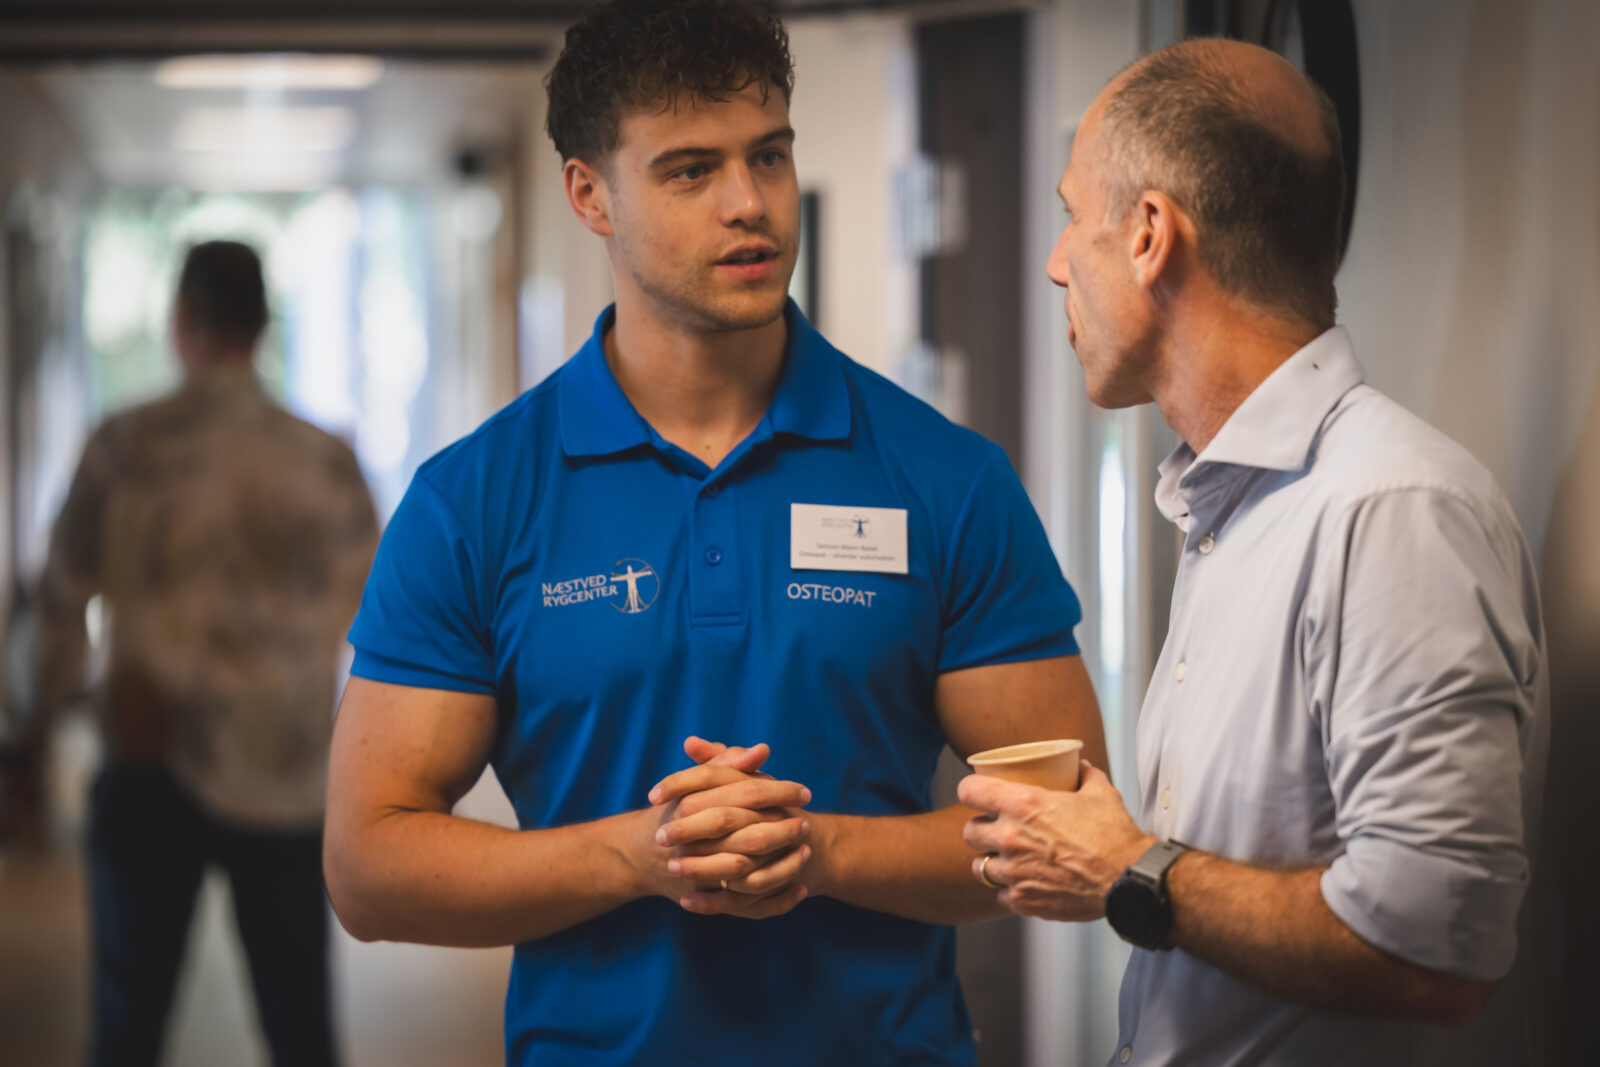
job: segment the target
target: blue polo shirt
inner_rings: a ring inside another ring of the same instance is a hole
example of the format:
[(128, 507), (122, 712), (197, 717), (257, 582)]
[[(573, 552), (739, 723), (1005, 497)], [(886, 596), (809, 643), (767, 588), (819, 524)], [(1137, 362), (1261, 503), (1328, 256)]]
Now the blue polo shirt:
[[(588, 344), (556, 373), (420, 469), (384, 535), (353, 631), (354, 674), (377, 681), (494, 695), (501, 713), (492, 763), (525, 829), (583, 822), (646, 806), (647, 788), (687, 764), (680, 745), (689, 733), (733, 744), (771, 743), (770, 773), (810, 786), (813, 810), (868, 815), (924, 813), (943, 736), (933, 711), (934, 682), (945, 671), (1077, 652), (1072, 631), (1082, 614), (1004, 452), (834, 350), (790, 304), (788, 349), (777, 395), (759, 426), (714, 469), (662, 438), (632, 407), (607, 366), (601, 342), (614, 312), (603, 313)], [(645, 899), (516, 949), (505, 1010), (509, 1064), (972, 1064), (976, 1053), (956, 977), (953, 931), (814, 897), (784, 916), (761, 921), (691, 915), (665, 899)], [(791, 569), (791, 504), (905, 510), (906, 573)]]

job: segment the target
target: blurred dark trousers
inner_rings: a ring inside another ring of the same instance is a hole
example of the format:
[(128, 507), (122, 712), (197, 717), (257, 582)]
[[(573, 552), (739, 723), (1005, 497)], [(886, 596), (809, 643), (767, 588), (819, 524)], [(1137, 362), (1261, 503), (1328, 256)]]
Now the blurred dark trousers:
[(329, 1067), (336, 1063), (331, 1017), (328, 966), (328, 914), (321, 868), (320, 834), (263, 834), (227, 827), (206, 816), (163, 769), (110, 765), (93, 786), (88, 846), (93, 935), (94, 1018), (89, 1060), (92, 1067), (157, 1067), (202, 874), (210, 863), (219, 864), (229, 876), (238, 931), (245, 950), (262, 1027), (275, 1067)]

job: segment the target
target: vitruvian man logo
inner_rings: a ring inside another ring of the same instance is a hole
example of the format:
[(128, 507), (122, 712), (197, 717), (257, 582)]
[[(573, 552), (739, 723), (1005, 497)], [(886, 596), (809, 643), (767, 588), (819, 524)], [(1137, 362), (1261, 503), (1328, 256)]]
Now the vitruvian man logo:
[(626, 584), (626, 595), (620, 598), (621, 602), (612, 604), (620, 612), (631, 614), (642, 613), (652, 605), (660, 590), (660, 580), (653, 568), (647, 563), (639, 559), (625, 558), (617, 561), (610, 578), (614, 585)]
[(854, 516), (850, 521), (855, 525), (854, 537), (864, 539), (867, 535), (864, 527), (869, 524), (871, 520), (864, 519), (858, 516)]

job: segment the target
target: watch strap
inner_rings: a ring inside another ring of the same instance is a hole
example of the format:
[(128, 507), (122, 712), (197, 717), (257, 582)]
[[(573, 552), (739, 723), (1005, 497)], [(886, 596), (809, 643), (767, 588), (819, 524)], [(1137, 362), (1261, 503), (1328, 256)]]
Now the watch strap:
[(1128, 870), (1128, 874), (1147, 880), (1153, 885), (1160, 887), (1164, 896), (1167, 871), (1175, 860), (1185, 852), (1189, 850), (1189, 846), (1177, 841), (1169, 839), (1151, 846)]

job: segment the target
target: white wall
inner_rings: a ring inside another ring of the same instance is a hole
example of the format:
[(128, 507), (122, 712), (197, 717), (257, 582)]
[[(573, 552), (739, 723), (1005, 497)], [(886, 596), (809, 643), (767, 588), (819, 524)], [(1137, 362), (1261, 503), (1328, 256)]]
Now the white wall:
[(797, 134), (796, 163), (802, 189), (821, 193), (819, 324), (831, 342), (858, 361), (892, 378), (900, 354), (917, 339), (917, 263), (896, 252), (893, 189), (896, 168), (916, 152), (915, 74), (909, 23), (901, 16), (860, 14), (822, 19), (795, 19), (788, 23), (797, 76), (790, 117)]
[[(0, 70), (0, 203), (0, 419), (0, 655), (26, 656), (22, 646), (12, 647), (12, 593), (16, 583), (31, 583), (42, 561), (45, 534), (70, 476), (88, 415), (74, 382), (83, 369), (73, 300), (78, 293), (79, 219), (96, 177), (66, 123), (25, 72)], [(0, 688), (0, 739), (5, 738), (8, 692), (21, 681), (0, 662), (0, 671), (10, 682)], [(36, 253), (32, 265), (9, 262), (13, 236), (25, 237)], [(14, 351), (13, 346), (24, 312), (35, 333), (30, 351)], [(11, 396), (10, 385), (20, 369), (30, 384), (26, 396)], [(21, 445), (20, 484), (13, 485), (13, 437)], [(14, 293), (36, 293), (25, 310), (11, 307)], [(20, 573), (11, 572), (16, 556)]]
[(524, 276), (520, 298), (520, 385), (527, 389), (556, 369), (588, 339), (595, 318), (614, 298), (609, 264), (602, 241), (584, 228), (572, 212), (565, 196), (560, 157), (544, 129), (548, 100), (543, 88), (535, 92), (522, 139), (519, 178), (521, 197), (519, 220), (523, 227)]

